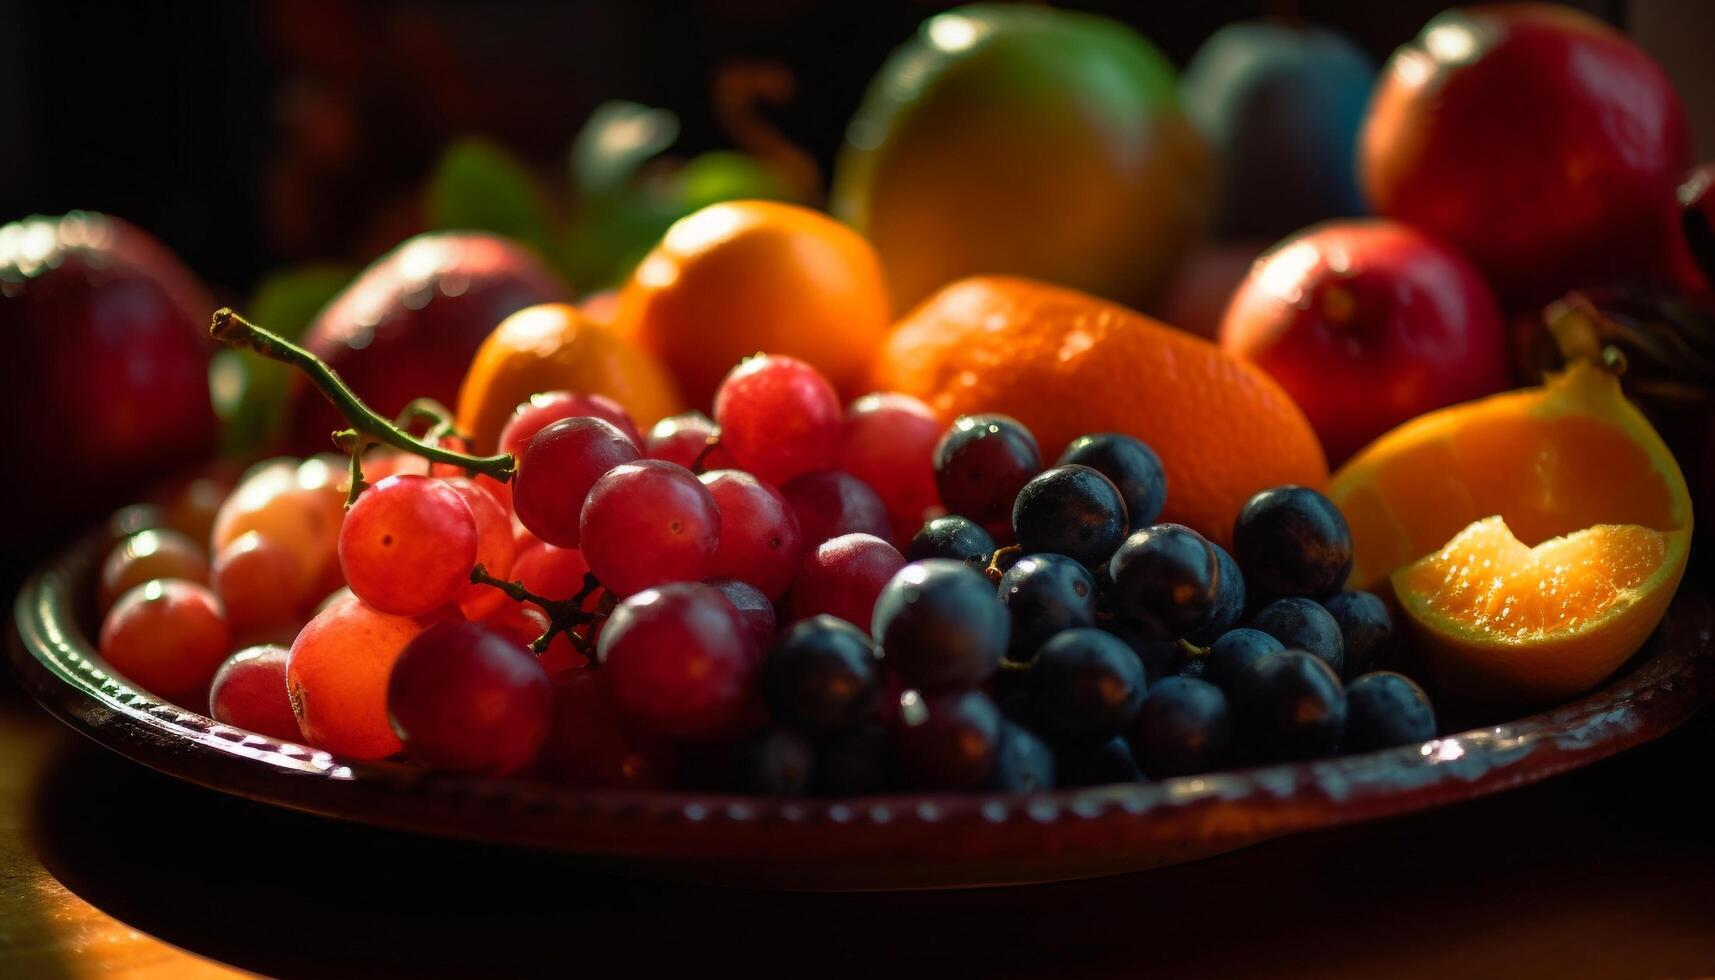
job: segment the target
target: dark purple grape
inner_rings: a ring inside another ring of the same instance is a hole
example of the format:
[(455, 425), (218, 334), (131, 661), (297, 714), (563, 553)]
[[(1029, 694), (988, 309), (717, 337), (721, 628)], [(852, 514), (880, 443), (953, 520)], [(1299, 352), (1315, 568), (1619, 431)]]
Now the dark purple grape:
[(1269, 654), (1284, 650), (1285, 646), (1273, 636), (1259, 630), (1247, 628), (1236, 628), (1222, 635), (1209, 648), (1206, 679), (1230, 693), (1237, 679), (1250, 664)]
[(1064, 555), (1093, 568), (1099, 568), (1113, 553), (1127, 532), (1126, 506), (1117, 488), (1101, 473), (1084, 465), (1055, 466), (1031, 479), (1018, 493), (1012, 509), (1012, 523), (1018, 545), (1026, 553), (1052, 553)]
[(1155, 523), (1165, 502), (1168, 490), (1165, 472), (1158, 455), (1146, 444), (1132, 437), (1113, 433), (1083, 435), (1070, 442), (1055, 465), (1078, 464), (1093, 468), (1108, 478), (1118, 489), (1125, 503), (1130, 531)]
[(872, 634), (883, 649), (886, 665), (909, 685), (926, 690), (977, 687), (987, 682), (997, 669), (1010, 639), (1010, 620), (989, 580), (963, 563), (946, 559), (932, 559), (905, 566), (883, 587), (874, 607)]
[(761, 682), (763, 697), (775, 722), (796, 731), (818, 737), (845, 732), (873, 719), (879, 702), (881, 663), (868, 635), (845, 621), (825, 614), (794, 623), (781, 637), (763, 660)]
[(550, 679), (535, 657), (522, 646), (485, 627), (465, 622), (442, 622), (429, 627), (406, 644), (394, 665), (388, 682), (386, 704), (392, 727), (412, 757), (427, 766), (460, 771), (502, 773), (517, 771), (533, 762), (548, 733), (552, 702)]
[(776, 730), (766, 734), (750, 745), (743, 764), (744, 788), (753, 793), (777, 796), (799, 796), (809, 793), (814, 772), (815, 754), (811, 743), (797, 732)]
[(1012, 721), (1003, 723), (999, 752), (989, 788), (1005, 792), (1033, 792), (1051, 789), (1055, 786), (1055, 770), (1053, 754), (1046, 744), (1024, 727)]
[(1214, 613), (1219, 593), (1219, 560), (1213, 545), (1192, 529), (1176, 524), (1157, 524), (1135, 532), (1116, 551), (1108, 565), (1112, 599), (1118, 612), (1143, 634), (1162, 641), (1182, 637), (1207, 625)]
[(1348, 707), (1345, 734), (1341, 747), (1344, 752), (1362, 752), (1415, 744), (1433, 739), (1438, 732), (1433, 706), (1422, 688), (1405, 676), (1394, 672), (1379, 671), (1365, 674), (1352, 681), (1346, 689)]
[(1023, 557), (1003, 575), (998, 586), (998, 597), (1010, 615), (1012, 625), (1009, 657), (1020, 662), (1029, 661), (1041, 645), (1054, 635), (1067, 629), (1094, 625), (1096, 617), (1096, 581), (1082, 564), (1070, 558), (1055, 554), (1037, 554)]
[(1061, 632), (1039, 648), (1029, 670), (1028, 683), (1034, 713), (1045, 734), (1056, 740), (1092, 743), (1106, 740), (1127, 730), (1135, 718), (1146, 691), (1146, 678), (1142, 663), (1124, 642), (1101, 629), (1079, 628)]
[(776, 615), (774, 605), (763, 592), (752, 584), (735, 579), (709, 579), (706, 583), (718, 589), (739, 614), (740, 619), (759, 659), (773, 643), (776, 626)]
[(1353, 565), (1352, 543), (1347, 523), (1338, 508), (1324, 495), (1301, 486), (1281, 486), (1257, 493), (1244, 505), (1234, 525), (1234, 553), (1250, 585), (1262, 595), (1322, 597), (1343, 587)]
[(1004, 415), (990, 414), (959, 417), (936, 446), (933, 461), (937, 487), (943, 506), (986, 527), (1007, 522), (1016, 496), (1028, 480), (1042, 469), (1039, 447), (1030, 432), (1019, 422)]
[(1234, 684), (1233, 707), (1238, 726), (1249, 748), (1261, 758), (1280, 761), (1313, 758), (1330, 754), (1339, 743), (1344, 730), (1348, 708), (1346, 695), (1335, 672), (1321, 659), (1304, 651), (1291, 649), (1267, 655), (1247, 666)]
[(1142, 781), (1145, 777), (1136, 762), (1129, 744), (1125, 738), (1118, 736), (1094, 745), (1057, 746), (1055, 753), (1056, 779), (1060, 787), (1078, 787)]
[(1172, 676), (1153, 685), (1144, 701), (1131, 732), (1131, 745), (1136, 759), (1143, 771), (1154, 779), (1200, 774), (1218, 769), (1227, 761), (1231, 749), (1233, 721), (1227, 697), (1218, 687), (1203, 680)]
[(1393, 625), (1391, 616), (1384, 602), (1372, 593), (1360, 591), (1344, 591), (1325, 599), (1322, 604), (1339, 626), (1344, 654), (1343, 678), (1358, 676), (1381, 664), (1386, 658), (1393, 639)]
[(1273, 601), (1259, 610), (1248, 625), (1274, 637), (1286, 648), (1305, 650), (1325, 661), (1338, 674), (1343, 673), (1345, 664), (1343, 642), (1339, 625), (1331, 614), (1315, 601), (1300, 597), (1288, 597)]
[(1248, 598), (1246, 584), (1242, 573), (1236, 561), (1227, 550), (1211, 542), (1217, 558), (1219, 576), (1216, 600), (1209, 622), (1186, 637), (1193, 642), (1202, 645), (1209, 643), (1235, 626), (1243, 615)]
[(996, 767), (1003, 717), (988, 696), (978, 691), (952, 691), (925, 693), (911, 690), (900, 697), (898, 720), (892, 735), (892, 761), (905, 787), (922, 790), (976, 790), (988, 785)]
[(983, 527), (967, 518), (955, 514), (931, 519), (915, 534), (905, 550), (904, 557), (912, 562), (933, 558), (941, 558), (962, 561), (979, 570), (988, 565), (996, 548), (995, 540)]

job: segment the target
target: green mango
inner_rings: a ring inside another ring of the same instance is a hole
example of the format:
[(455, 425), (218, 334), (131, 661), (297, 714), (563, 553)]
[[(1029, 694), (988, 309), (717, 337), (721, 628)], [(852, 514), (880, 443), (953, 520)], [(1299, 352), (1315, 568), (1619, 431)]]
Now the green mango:
[(1180, 109), (1174, 68), (1146, 39), (1120, 23), (1090, 14), (1027, 6), (974, 5), (933, 16), (881, 67), (850, 127), (834, 176), (831, 210), (870, 237), (883, 261), (897, 308), (904, 309), (951, 280), (974, 274), (1016, 274), (1063, 284), (1136, 305), (1148, 299), (1207, 225), (1214, 201), (1215, 173), (1207, 149)]

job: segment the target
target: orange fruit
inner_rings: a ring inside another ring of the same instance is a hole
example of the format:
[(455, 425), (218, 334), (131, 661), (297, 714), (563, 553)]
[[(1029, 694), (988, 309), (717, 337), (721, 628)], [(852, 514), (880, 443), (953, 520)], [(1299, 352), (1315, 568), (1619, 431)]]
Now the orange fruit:
[(938, 291), (896, 326), (880, 352), (874, 371), (875, 386), (919, 397), (946, 418), (977, 412), (1000, 412), (1017, 418), (1037, 436), (1046, 460), (1054, 460), (1070, 440), (1084, 433), (1121, 432), (1142, 439), (1160, 454), (1167, 474), (1168, 496), (1162, 520), (1187, 524), (1222, 545), (1230, 543), (1233, 521), (1245, 501), (1257, 491), (1284, 483), (1321, 487), (1328, 476), (1320, 446), (1305, 417), (1277, 384), (1262, 371), (1209, 343), (1121, 306), (1072, 290), (1019, 278), (977, 277), (959, 281)]
[(1327, 491), (1346, 516), (1354, 542), (1353, 588), (1390, 585), (1440, 683), (1456, 693), (1492, 700), (1531, 702), (1563, 698), (1600, 682), (1639, 648), (1661, 618), (1685, 568), (1692, 526), (1691, 502), (1683, 475), (1669, 450), (1641, 413), (1622, 396), (1617, 377), (1581, 360), (1541, 385), (1430, 412), (1384, 435), (1342, 467)]
[(1401, 606), (1429, 653), (1441, 687), (1467, 696), (1509, 702), (1545, 702), (1561, 700), (1595, 686), (1642, 646), (1664, 613), (1685, 568), (1688, 535), (1633, 525), (1598, 525), (1530, 547), (1517, 539), (1500, 516), (1473, 522), (1443, 549), (1395, 572), (1392, 581)]
[(1346, 516), (1354, 542), (1353, 589), (1380, 587), (1395, 569), (1441, 548), (1474, 521), (1499, 514), (1522, 542), (1541, 542), (1600, 524), (1631, 524), (1666, 532), (1689, 531), (1692, 511), (1683, 475), (1669, 450), (1642, 414), (1623, 397), (1616, 377), (1588, 363), (1576, 362), (1543, 386), (1507, 392), (1422, 415), (1381, 436), (1342, 467), (1329, 483), (1328, 494)]
[(860, 395), (867, 366), (889, 325), (891, 311), (880, 263), (867, 241), (852, 229), (819, 212), (792, 204), (737, 200), (708, 206), (676, 222), (636, 269), (620, 296), (615, 327), (655, 353), (669, 366), (693, 404), (707, 408), (726, 373), (744, 357), (762, 351), (796, 357), (816, 366), (848, 397)]
[(480, 454), (494, 451), (502, 428), (519, 404), (538, 392), (563, 390), (607, 396), (622, 404), (643, 431), (658, 419), (679, 412), (684, 405), (671, 375), (653, 355), (616, 335), (611, 329), (590, 320), (579, 308), (568, 304), (546, 304), (522, 309), (503, 320), (481, 344), (461, 385), (456, 422)]

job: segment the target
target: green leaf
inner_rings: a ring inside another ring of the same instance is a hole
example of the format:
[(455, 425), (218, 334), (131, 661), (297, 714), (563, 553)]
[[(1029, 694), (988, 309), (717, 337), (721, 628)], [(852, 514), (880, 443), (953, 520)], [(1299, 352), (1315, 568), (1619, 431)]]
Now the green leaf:
[(678, 118), (669, 111), (626, 101), (610, 101), (596, 108), (574, 140), (571, 151), (572, 180), (582, 199), (606, 196), (623, 190), (640, 167), (647, 161), (667, 149), (679, 135)]
[(444, 152), (428, 187), (426, 207), (428, 222), (432, 229), (485, 231), (513, 238), (546, 253), (551, 239), (549, 211), (528, 170), (516, 158), (491, 141), (472, 136), (454, 142)]
[[(216, 354), (210, 369), (210, 384), (216, 410), (222, 422), (222, 451), (240, 456), (264, 444), (277, 434), (282, 423), (292, 369), (248, 350), (225, 349)], [(292, 341), (300, 339), (321, 309), (355, 277), (355, 268), (331, 263), (303, 265), (277, 271), (266, 276), (243, 311), (252, 320)]]
[(730, 200), (753, 199), (788, 201), (795, 199), (792, 191), (775, 172), (754, 157), (735, 151), (711, 151), (700, 154), (686, 163), (677, 175), (678, 195), (683, 212), (688, 214), (711, 204)]

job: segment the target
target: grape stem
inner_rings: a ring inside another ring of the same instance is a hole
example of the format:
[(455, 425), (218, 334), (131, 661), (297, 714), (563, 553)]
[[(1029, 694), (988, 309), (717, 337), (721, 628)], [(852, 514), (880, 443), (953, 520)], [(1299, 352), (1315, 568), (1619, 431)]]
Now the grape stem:
[(704, 446), (695, 458), (690, 468), (692, 472), (700, 475), (704, 472), (704, 468), (709, 457), (720, 445), (720, 436), (716, 434), (706, 438)]
[(577, 627), (594, 623), (600, 617), (597, 613), (585, 611), (582, 604), (602, 586), (593, 574), (586, 573), (582, 588), (572, 598), (561, 600), (550, 599), (528, 590), (521, 581), (507, 581), (491, 575), (479, 562), (470, 573), (470, 582), (496, 588), (515, 601), (535, 603), (549, 616), (549, 625), (542, 635), (532, 642), (531, 649), (539, 654), (545, 652), (555, 635), (564, 634), (579, 652), (587, 656), (589, 652), (588, 641), (572, 631)]
[[(445, 448), (412, 436), (362, 402), (331, 367), (311, 352), (245, 319), (229, 308), (221, 308), (213, 314), (210, 332), (215, 339), (232, 347), (250, 349), (265, 357), (297, 368), (316, 386), (343, 415), (351, 428), (335, 433), (335, 442), (356, 457), (368, 442), (382, 443), (436, 462), (462, 467), (470, 472), (485, 475), (503, 483), (510, 480), (516, 468), (513, 455), (474, 456)], [(354, 490), (360, 481), (353, 479)]]

